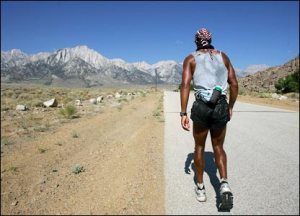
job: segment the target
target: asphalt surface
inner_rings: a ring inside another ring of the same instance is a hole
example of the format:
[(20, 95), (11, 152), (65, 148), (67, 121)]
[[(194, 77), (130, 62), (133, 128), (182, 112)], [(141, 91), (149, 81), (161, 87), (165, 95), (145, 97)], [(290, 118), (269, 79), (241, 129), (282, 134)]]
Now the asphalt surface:
[[(195, 180), (193, 160), (194, 143), (192, 131), (188, 132), (182, 129), (180, 123), (180, 96), (178, 92), (165, 91), (164, 96), (165, 129), (164, 158), (164, 168), (166, 187), (165, 196), (166, 214), (186, 214), (209, 215), (224, 214), (243, 215), (282, 214), (299, 215), (299, 112), (295, 112), (286, 110), (244, 103), (237, 101), (233, 110), (233, 116), (227, 127), (227, 134), (225, 139), (224, 148), (227, 154), (228, 174), (229, 183), (234, 197), (234, 206), (230, 212), (219, 212), (217, 208), (217, 197), (219, 174), (214, 163), (213, 151), (211, 145), (210, 134), (207, 138), (205, 153), (206, 165), (204, 175), (204, 181), (208, 200), (204, 203), (198, 202), (195, 197)], [(189, 115), (191, 107), (195, 96), (190, 95), (188, 107)]]

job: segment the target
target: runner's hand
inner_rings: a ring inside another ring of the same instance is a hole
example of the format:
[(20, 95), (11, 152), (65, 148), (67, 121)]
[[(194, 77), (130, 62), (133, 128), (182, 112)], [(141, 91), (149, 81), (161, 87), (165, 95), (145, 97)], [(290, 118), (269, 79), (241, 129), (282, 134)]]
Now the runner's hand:
[(229, 115), (230, 119), (228, 120), (231, 120), (232, 116), (232, 109), (234, 108), (229, 108)]
[(182, 116), (181, 119), (181, 124), (183, 129), (189, 131), (190, 129), (189, 119), (188, 116)]

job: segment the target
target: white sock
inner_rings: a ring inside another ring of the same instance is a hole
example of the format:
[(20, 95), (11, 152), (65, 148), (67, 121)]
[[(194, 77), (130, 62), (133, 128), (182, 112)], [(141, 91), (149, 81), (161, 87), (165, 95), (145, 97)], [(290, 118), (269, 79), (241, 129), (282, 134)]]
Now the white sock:
[(222, 182), (223, 181), (227, 182), (229, 181), (225, 178), (221, 178), (220, 181)]
[(205, 188), (204, 187), (204, 183), (199, 184), (201, 183), (197, 183), (197, 186), (201, 189)]

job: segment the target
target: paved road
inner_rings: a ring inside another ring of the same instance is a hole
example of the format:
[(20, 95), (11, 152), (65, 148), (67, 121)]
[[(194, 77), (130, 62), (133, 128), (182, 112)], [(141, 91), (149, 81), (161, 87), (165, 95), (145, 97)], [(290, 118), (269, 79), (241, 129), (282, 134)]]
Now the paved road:
[[(237, 102), (234, 108), (233, 118), (228, 125), (224, 148), (227, 154), (228, 166), (228, 176), (234, 196), (234, 208), (229, 212), (218, 212), (216, 205), (216, 193), (219, 174), (214, 164), (214, 160), (209, 135), (207, 140), (205, 153), (206, 165), (204, 176), (208, 200), (204, 203), (200, 203), (195, 199), (194, 186), (193, 156), (194, 144), (192, 133), (181, 129), (179, 113), (180, 109), (180, 100), (178, 92), (165, 91), (164, 96), (165, 126), (164, 168), (166, 184), (165, 202), (166, 206), (166, 214), (238, 214), (299, 214), (299, 113), (285, 110)], [(195, 96), (191, 95), (188, 106), (189, 112)], [(191, 173), (187, 174), (189, 169)]]

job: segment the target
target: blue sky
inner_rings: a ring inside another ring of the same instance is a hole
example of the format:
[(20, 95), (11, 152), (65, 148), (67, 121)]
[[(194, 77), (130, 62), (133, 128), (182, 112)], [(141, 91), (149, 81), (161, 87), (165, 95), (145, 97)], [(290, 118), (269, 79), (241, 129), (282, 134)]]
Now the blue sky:
[(250, 65), (257, 64), (266, 64), (272, 66), (282, 64), (299, 55), (299, 1), (268, 1), (264, 2), (254, 1), (241, 2), (235, 1), (220, 2), (216, 1), (205, 2), (201, 1), (167, 1), (163, 2), (155, 1), (144, 2), (140, 1), (116, 2), (79, 1), (45, 2), (41, 1), (33, 2), (1, 2), (1, 50), (20, 49), (25, 53), (32, 54), (44, 51), (53, 52), (57, 49), (82, 45), (86, 45), (108, 58), (121, 58), (128, 62), (145, 61), (151, 64), (161, 60), (174, 60), (180, 63), (189, 54), (195, 50), (194, 37), (195, 32), (202, 27), (208, 28), (213, 34), (213, 45), (227, 54), (236, 68), (243, 69)]

